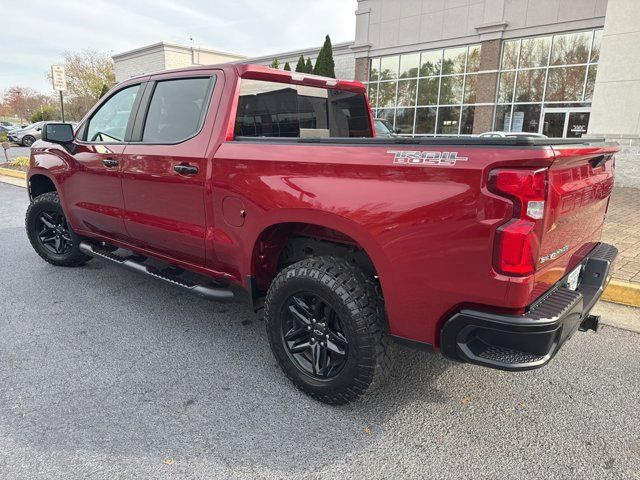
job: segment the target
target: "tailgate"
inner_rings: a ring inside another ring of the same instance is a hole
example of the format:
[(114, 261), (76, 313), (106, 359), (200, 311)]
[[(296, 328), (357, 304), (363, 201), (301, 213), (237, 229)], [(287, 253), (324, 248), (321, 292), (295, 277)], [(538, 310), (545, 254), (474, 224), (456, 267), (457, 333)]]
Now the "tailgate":
[(554, 146), (555, 158), (549, 170), (547, 206), (542, 236), (540, 243), (536, 280), (551, 285), (581, 261), (584, 257), (599, 241), (614, 181), (614, 161), (613, 154), (619, 150), (617, 146), (604, 145)]

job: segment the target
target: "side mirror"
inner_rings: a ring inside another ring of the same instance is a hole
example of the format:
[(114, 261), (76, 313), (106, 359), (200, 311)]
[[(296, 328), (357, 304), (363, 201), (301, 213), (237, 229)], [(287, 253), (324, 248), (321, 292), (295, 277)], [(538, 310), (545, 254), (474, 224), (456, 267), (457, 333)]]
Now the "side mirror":
[(42, 131), (42, 140), (63, 145), (68, 144), (73, 142), (74, 138), (73, 128), (72, 125), (65, 123), (46, 123)]
[(401, 132), (401, 129), (399, 128), (395, 128), (393, 131), (393, 133), (398, 134), (402, 133)]

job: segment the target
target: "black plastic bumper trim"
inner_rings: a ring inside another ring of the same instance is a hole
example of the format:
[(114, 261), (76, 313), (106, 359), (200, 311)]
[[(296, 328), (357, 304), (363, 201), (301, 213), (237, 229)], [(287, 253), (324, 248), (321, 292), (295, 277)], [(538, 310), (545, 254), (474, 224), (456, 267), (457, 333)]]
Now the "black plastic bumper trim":
[(508, 315), (472, 309), (464, 309), (454, 314), (444, 325), (441, 332), (441, 350), (444, 355), (452, 359), (504, 370), (526, 370), (543, 366), (552, 358), (564, 342), (589, 319), (589, 312), (602, 294), (610, 279), (613, 264), (618, 252), (614, 246), (600, 243), (582, 261), (583, 268), (578, 289), (574, 291), (566, 288), (566, 277), (561, 280), (536, 302), (522, 315)]
[(410, 339), (395, 335), (391, 335), (393, 341), (400, 346), (416, 350), (432, 352), (434, 351), (432, 344), (415, 340)]

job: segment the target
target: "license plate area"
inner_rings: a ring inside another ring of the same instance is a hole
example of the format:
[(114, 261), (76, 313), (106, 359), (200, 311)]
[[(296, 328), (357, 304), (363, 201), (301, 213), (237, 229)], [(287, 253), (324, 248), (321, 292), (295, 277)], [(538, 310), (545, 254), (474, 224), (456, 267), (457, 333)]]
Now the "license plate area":
[(581, 274), (582, 272), (583, 266), (582, 264), (572, 270), (567, 277), (566, 283), (565, 287), (571, 290), (577, 290), (579, 283)]

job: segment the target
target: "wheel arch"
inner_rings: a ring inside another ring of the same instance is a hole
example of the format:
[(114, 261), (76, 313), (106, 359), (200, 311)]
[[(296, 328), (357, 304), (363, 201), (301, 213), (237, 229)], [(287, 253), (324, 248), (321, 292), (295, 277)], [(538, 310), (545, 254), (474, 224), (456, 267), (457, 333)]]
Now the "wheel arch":
[(28, 178), (28, 190), (30, 201), (41, 195), (48, 192), (55, 191), (59, 193), (58, 187), (53, 178), (46, 174), (41, 172), (32, 173)]
[[(337, 246), (336, 255), (344, 258), (347, 253), (356, 253), (356, 262), (361, 266), (368, 261), (372, 269), (371, 274), (378, 276), (384, 297), (388, 299), (391, 289), (385, 288), (385, 284), (392, 284), (390, 262), (382, 247), (372, 234), (360, 225), (346, 218), (331, 214), (317, 212), (295, 211), (290, 213), (282, 212), (278, 217), (264, 223), (258, 231), (245, 258), (248, 263), (244, 266), (248, 279), (248, 288), (254, 302), (264, 294), (273, 279), (283, 267), (281, 261), (283, 252), (295, 238), (311, 239), (317, 242), (324, 242)], [(320, 254), (328, 254), (325, 248)], [(311, 255), (316, 252), (307, 252)]]

